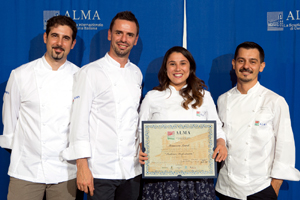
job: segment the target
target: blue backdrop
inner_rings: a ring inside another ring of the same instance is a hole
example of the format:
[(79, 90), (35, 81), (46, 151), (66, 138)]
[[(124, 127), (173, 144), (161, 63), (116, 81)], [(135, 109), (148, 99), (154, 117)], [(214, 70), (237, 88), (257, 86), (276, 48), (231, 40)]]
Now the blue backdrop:
[[(300, 70), (299, 66), (300, 62), (300, 0), (279, 0), (275, 1), (257, 0), (248, 1), (228, 0), (201, 1), (197, 0), (186, 0), (187, 49), (193, 54), (197, 64), (197, 76), (205, 81), (216, 102), (219, 95), (230, 89), (235, 84), (236, 79), (232, 71), (231, 61), (237, 45), (245, 41), (255, 41), (264, 48), (266, 56), (266, 67), (259, 77), (261, 84), (284, 97), (289, 105), (297, 152), (296, 167), (300, 170), (300, 154), (298, 148), (300, 144), (299, 127), (296, 122), (300, 120), (299, 92), (300, 82)], [(34, 0), (28, 1), (20, 0), (2, 2), (0, 9), (1, 28), (0, 35), (1, 44), (0, 57), (1, 64), (0, 83), (0, 94), (3, 94), (11, 70), (19, 66), (42, 56), (46, 50), (43, 40), (44, 22), (55, 14), (67, 15), (74, 19), (78, 27), (77, 43), (67, 58), (80, 67), (103, 56), (109, 50), (109, 43), (107, 39), (107, 33), (111, 20), (118, 11), (130, 10), (135, 14), (140, 24), (140, 37), (130, 56), (131, 61), (139, 66), (144, 76), (143, 86), (143, 95), (158, 84), (157, 76), (164, 54), (170, 47), (183, 44), (184, 16), (184, 0), (153, 0), (149, 1), (131, 0), (112, 0), (108, 1), (100, 0)], [(9, 162), (9, 153), (0, 148), (0, 199), (6, 199), (9, 179), (7, 173)], [(300, 183), (285, 181), (280, 191), (279, 199), (297, 199), (300, 194)], [(0, 125), (0, 133), (4, 127)]]

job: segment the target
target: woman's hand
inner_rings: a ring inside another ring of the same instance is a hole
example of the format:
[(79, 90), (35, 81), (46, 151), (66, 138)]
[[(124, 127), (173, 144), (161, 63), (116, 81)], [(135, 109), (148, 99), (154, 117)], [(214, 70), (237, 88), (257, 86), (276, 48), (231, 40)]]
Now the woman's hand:
[(145, 162), (143, 161), (148, 160), (147, 154), (143, 152), (142, 151), (141, 149), (139, 152), (139, 163), (141, 164), (145, 164)]
[(217, 141), (217, 146), (214, 151), (212, 158), (216, 160), (218, 162), (220, 162), (225, 161), (225, 160), (227, 156), (227, 150), (225, 142), (225, 140), (221, 138), (220, 137)]

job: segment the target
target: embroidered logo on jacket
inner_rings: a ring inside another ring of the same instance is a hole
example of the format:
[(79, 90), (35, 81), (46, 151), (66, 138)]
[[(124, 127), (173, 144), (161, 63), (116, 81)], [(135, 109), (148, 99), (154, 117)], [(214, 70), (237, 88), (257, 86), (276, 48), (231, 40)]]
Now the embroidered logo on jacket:
[(207, 115), (207, 111), (201, 111), (203, 112), (199, 111), (196, 111), (196, 116), (201, 117), (205, 117)]
[(261, 127), (267, 126), (267, 123), (262, 122), (258, 121), (255, 121), (255, 126), (263, 126)]
[(81, 98), (79, 97), (81, 96), (76, 96), (75, 98), (74, 96), (73, 103), (74, 101), (75, 100)]

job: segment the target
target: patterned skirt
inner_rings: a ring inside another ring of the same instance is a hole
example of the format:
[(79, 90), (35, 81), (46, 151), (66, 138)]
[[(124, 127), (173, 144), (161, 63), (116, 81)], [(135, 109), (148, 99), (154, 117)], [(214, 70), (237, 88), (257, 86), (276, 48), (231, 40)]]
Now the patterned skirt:
[(144, 180), (142, 200), (216, 200), (214, 185), (214, 179), (200, 179), (198, 180), (178, 180), (174, 181), (166, 180)]

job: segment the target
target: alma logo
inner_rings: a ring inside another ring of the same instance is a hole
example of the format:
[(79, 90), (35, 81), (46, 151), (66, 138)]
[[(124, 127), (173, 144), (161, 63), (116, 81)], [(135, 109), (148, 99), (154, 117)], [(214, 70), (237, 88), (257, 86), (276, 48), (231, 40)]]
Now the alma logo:
[[(72, 12), (66, 11), (65, 16), (67, 16), (73, 19), (74, 20), (100, 20), (100, 18), (97, 9), (95, 12), (91, 12), (91, 10), (89, 10), (86, 12), (83, 10), (78, 11), (76, 10), (74, 10), (70, 11)], [(70, 14), (71, 13), (71, 16)]]
[(51, 17), (60, 15), (60, 11), (58, 10), (45, 10), (44, 9), (43, 14), (44, 30), (46, 30), (46, 26), (47, 22)]
[(175, 131), (168, 131), (167, 134), (167, 140), (175, 140)]
[(298, 22), (294, 23), (296, 19), (297, 20), (300, 20), (300, 10), (297, 10), (293, 11), (289, 11), (288, 14), (283, 15), (283, 11), (277, 12), (267, 12), (267, 25), (268, 31), (282, 31), (285, 29), (283, 28), (288, 28), (291, 30), (300, 30), (300, 26)]
[[(100, 18), (99, 14), (97, 10), (94, 11), (90, 10), (86, 11), (82, 10), (79, 11), (75, 10), (69, 11), (67, 10), (64, 15), (69, 17), (73, 19), (74, 21), (79, 20), (100, 20)], [(43, 14), (44, 30), (46, 30), (46, 26), (47, 22), (51, 17), (60, 15), (60, 11), (58, 10), (45, 10), (44, 9)]]
[(295, 10), (297, 11), (293, 14), (292, 10), (291, 12), (290, 10), (286, 20), (288, 21), (289, 20), (300, 20), (299, 15), (299, 10)]
[(267, 17), (268, 31), (282, 31), (284, 30), (283, 23), (283, 12), (267, 12)]

